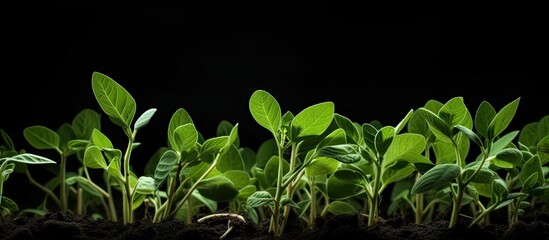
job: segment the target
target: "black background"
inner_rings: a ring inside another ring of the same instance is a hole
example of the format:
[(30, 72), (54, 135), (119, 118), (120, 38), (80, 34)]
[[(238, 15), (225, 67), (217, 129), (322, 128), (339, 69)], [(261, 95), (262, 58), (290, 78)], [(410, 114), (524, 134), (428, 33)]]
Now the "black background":
[[(184, 108), (192, 117), (198, 129), (206, 138), (213, 137), (218, 123), (222, 120), (239, 123), (241, 146), (256, 148), (272, 135), (256, 123), (249, 112), (248, 99), (257, 88), (267, 90), (277, 99), (283, 111), (297, 113), (308, 106), (325, 101), (333, 101), (337, 112), (360, 124), (378, 119), (385, 125), (395, 125), (412, 109), (420, 107), (430, 98), (443, 102), (461, 95), (472, 113), (484, 99), (498, 109), (521, 96), (520, 106), (509, 130), (515, 130), (548, 114), (546, 96), (546, 66), (539, 61), (545, 59), (546, 25), (539, 6), (417, 6), (376, 6), (355, 2), (301, 1), (186, 1), (170, 4), (151, 3), (120, 6), (84, 1), (77, 4), (53, 2), (47, 5), (28, 4), (2, 8), (2, 85), (0, 97), (2, 109), (0, 125), (13, 139), (17, 148), (46, 155), (51, 152), (31, 148), (22, 137), (23, 128), (33, 125), (41, 125), (54, 129), (73, 118), (81, 109), (88, 108), (101, 112), (91, 89), (91, 76), (94, 70), (108, 75), (129, 91), (137, 103), (136, 117), (149, 108), (158, 108), (150, 124), (138, 132), (137, 139), (142, 144), (135, 152), (131, 163), (141, 167), (158, 148), (166, 144), (168, 120), (178, 108)], [(124, 133), (104, 116), (102, 120), (104, 132), (114, 140), (118, 148), (125, 149)]]

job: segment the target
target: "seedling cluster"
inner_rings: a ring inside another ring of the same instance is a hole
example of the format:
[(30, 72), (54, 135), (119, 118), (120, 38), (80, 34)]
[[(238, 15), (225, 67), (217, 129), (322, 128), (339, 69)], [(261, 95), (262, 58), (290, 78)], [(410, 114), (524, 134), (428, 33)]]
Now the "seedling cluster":
[[(111, 78), (95, 71), (92, 75), (92, 90), (102, 113), (85, 108), (70, 121), (53, 130), (45, 126), (35, 125), (23, 129), (24, 137), (36, 152), (49, 150), (58, 153), (59, 159), (50, 159), (39, 154), (17, 149), (6, 131), (1, 131), (3, 143), (0, 149), (0, 210), (3, 217), (25, 214), (41, 215), (53, 211), (69, 211), (130, 224), (136, 220), (135, 212), (139, 209), (154, 223), (175, 218), (190, 223), (200, 211), (211, 214), (198, 221), (202, 222), (221, 215), (245, 222), (243, 214), (256, 223), (270, 220), (270, 233), (278, 237), (284, 233), (290, 214), (295, 213), (314, 230), (315, 218), (329, 214), (352, 214), (369, 225), (374, 225), (383, 217), (402, 212), (410, 213), (418, 224), (427, 223), (449, 211), (449, 228), (455, 226), (460, 217), (467, 218), (471, 225), (490, 223), (490, 214), (498, 211), (505, 212), (509, 225), (518, 222), (522, 215), (533, 209), (545, 209), (549, 198), (549, 115), (513, 131), (507, 130), (519, 107), (520, 97), (497, 109), (485, 100), (472, 113), (462, 97), (455, 97), (445, 102), (430, 100), (420, 107), (411, 110), (395, 125), (383, 125), (378, 121), (358, 123), (336, 112), (334, 102), (322, 102), (308, 107), (295, 114), (289, 111), (284, 112), (274, 96), (264, 90), (256, 90), (249, 99), (249, 111), (255, 121), (273, 135), (256, 149), (240, 146), (239, 125), (224, 121), (219, 123), (216, 136), (207, 139), (200, 133), (188, 112), (182, 108), (175, 110), (168, 124), (166, 144), (149, 159), (141, 176), (137, 175), (132, 166), (132, 151), (140, 145), (137, 134), (154, 116), (156, 108), (144, 111), (136, 118), (136, 102), (129, 92)], [(23, 174), (31, 185), (44, 192), (42, 204), (20, 210), (14, 200), (2, 195), (2, 187), (11, 187), (8, 177), (12, 174)], [(115, 146), (110, 139), (115, 132), (103, 132), (101, 126), (102, 114), (120, 128), (127, 140), (126, 146)], [(33, 179), (33, 169), (39, 164), (54, 173), (50, 181), (42, 183)], [(381, 212), (380, 202), (383, 195), (390, 196), (387, 212)], [(219, 214), (218, 203), (226, 203), (229, 208), (226, 214)], [(66, 161), (79, 161), (78, 169), (68, 169)]]

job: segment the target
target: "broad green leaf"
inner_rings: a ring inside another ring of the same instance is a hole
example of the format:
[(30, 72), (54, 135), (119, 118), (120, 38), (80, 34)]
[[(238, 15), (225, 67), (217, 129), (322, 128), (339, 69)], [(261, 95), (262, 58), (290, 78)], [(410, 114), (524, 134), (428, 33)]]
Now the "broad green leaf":
[(63, 123), (56, 131), (56, 132), (59, 137), (59, 147), (66, 156), (70, 155), (75, 152), (73, 152), (69, 147), (68, 149), (68, 143), (71, 139), (75, 139), (75, 134), (73, 130), (71, 125), (67, 123)]
[(282, 116), (281, 125), (281, 129), (289, 129), (291, 123), (295, 116), (294, 116), (292, 112), (288, 111), (286, 111)]
[(170, 145), (176, 152), (180, 153), (193, 147), (198, 141), (198, 132), (195, 127), (194, 123), (187, 123), (177, 127), (174, 131), (171, 140)]
[(221, 136), (219, 137), (214, 137), (206, 140), (202, 146), (201, 151), (201, 155), (214, 154), (218, 153), (226, 144), (229, 138), (229, 136)]
[(217, 212), (217, 209), (218, 205), (216, 201), (209, 199), (201, 195), (199, 191), (193, 191), (192, 193), (192, 197), (197, 199), (193, 199), (193, 205), (203, 206), (202, 205), (202, 204), (207, 207), (210, 212), (213, 213)]
[(449, 125), (441, 118), (433, 112), (427, 109), (423, 108), (419, 108), (417, 111), (420, 113), (422, 117), (426, 120), (428, 124), (430, 129), (436, 137), (442, 141), (451, 143), (452, 133)]
[(386, 188), (389, 184), (400, 181), (406, 178), (416, 171), (415, 164), (431, 164), (430, 160), (420, 154), (416, 153), (407, 153), (409, 154), (402, 155), (390, 165), (383, 167), (381, 180), (382, 184), (382, 189)]
[(4, 208), (13, 213), (20, 211), (18, 206), (13, 200), (0, 194), (0, 209)]
[(334, 172), (338, 169), (339, 163), (338, 161), (332, 158), (324, 157), (318, 157), (309, 164), (305, 169), (305, 175), (310, 177), (330, 174)]
[[(437, 139), (432, 145), (436, 158), (436, 164), (449, 163), (457, 163), (456, 155), (453, 144), (449, 142), (445, 142)], [(470, 143), (469, 139), (464, 137), (459, 138), (458, 149), (461, 158), (464, 159), (469, 151)]]
[(468, 128), (472, 128), (472, 118), (464, 102), (463, 97), (454, 97), (445, 103), (439, 111), (437, 115), (450, 127), (452, 127), (455, 125), (462, 125)]
[(257, 151), (256, 160), (256, 164), (255, 162), (256, 167), (263, 169), (272, 156), (274, 156), (278, 155), (278, 148), (276, 142), (274, 138), (270, 138), (262, 143), (259, 147)]
[(240, 170), (244, 171), (245, 169), (244, 162), (241, 155), (237, 148), (233, 145), (231, 145), (225, 153), (221, 155), (218, 163), (216, 167), (220, 172), (225, 172), (231, 170)]
[(489, 139), (493, 139), (504, 131), (508, 126), (514, 117), (519, 105), (520, 97), (510, 103), (506, 105), (498, 112), (494, 118), (490, 123), (488, 130), (487, 137)]
[(538, 142), (538, 127), (539, 123), (537, 122), (534, 122), (524, 125), (520, 131), (519, 138), (519, 142), (529, 147), (532, 146), (536, 146)]
[(54, 131), (48, 128), (43, 126), (35, 125), (36, 126), (31, 126), (24, 129), (23, 133), (26, 140), (34, 147), (38, 149), (52, 149), (60, 151), (59, 148), (59, 135)]
[(92, 135), (92, 142), (93, 144), (101, 149), (107, 148), (111, 149), (114, 148), (112, 143), (107, 136), (106, 136), (101, 132), (97, 129), (93, 129), (92, 132), (91, 137)]
[(22, 163), (27, 164), (55, 164), (56, 162), (48, 158), (30, 153), (22, 153), (20, 154), (8, 157), (0, 158), (0, 161), (10, 161)]
[(535, 156), (526, 161), (521, 170), (519, 178), (523, 186), (526, 186), (527, 179), (533, 175), (537, 173), (537, 177), (534, 182), (534, 186), (532, 187), (537, 187), (543, 183), (544, 181), (544, 177), (542, 169), (540, 160), (538, 156)]
[(222, 175), (228, 178), (234, 185), (237, 190), (240, 190), (245, 187), (249, 185), (251, 182), (250, 176), (244, 171), (238, 170), (231, 170), (224, 172)]
[(523, 157), (523, 155), (521, 151), (517, 149), (513, 148), (507, 148), (500, 151), (496, 154), (495, 158), (492, 159), (491, 164), (501, 168), (511, 169), (519, 164)]
[(136, 110), (136, 104), (134, 98), (126, 91), (127, 90), (111, 78), (99, 72), (93, 72), (92, 77), (92, 86), (94, 95), (101, 108), (109, 117), (112, 122), (126, 130), (128, 129), (134, 118)]
[(344, 163), (354, 163), (360, 161), (362, 158), (359, 151), (359, 147), (354, 144), (341, 144), (337, 145), (333, 145), (327, 146), (320, 148), (317, 152), (317, 156), (328, 157)]
[(277, 134), (277, 132), (281, 125), (281, 109), (277, 101), (271, 94), (266, 91), (262, 90), (256, 90), (251, 96), (249, 100), (249, 109), (252, 116), (258, 124), (265, 128), (275, 135)]
[(248, 185), (239, 190), (239, 192), (237, 196), (237, 200), (240, 202), (245, 202), (253, 193), (257, 192), (257, 187), (254, 185)]
[(507, 148), (509, 145), (515, 138), (518, 135), (519, 131), (513, 131), (504, 135), (499, 138), (493, 143), (491, 148), (490, 151), (489, 156), (494, 156), (500, 151), (503, 149)]
[(164, 152), (164, 153), (161, 157), (158, 163), (154, 172), (154, 188), (158, 190), (166, 178), (179, 161), (177, 153), (171, 150), (168, 150)]
[(331, 203), (327, 206), (323, 212), (328, 212), (335, 215), (346, 214), (356, 214), (359, 212), (352, 205), (346, 202), (335, 200), (337, 201), (329, 202)]
[(234, 125), (234, 126), (231, 130), (231, 131), (225, 144), (220, 151), (221, 152), (223, 153), (229, 149), (229, 148), (234, 146), (236, 148), (235, 142), (238, 138), (238, 129), (239, 125), (238, 123)]
[[(216, 132), (216, 136), (230, 136), (232, 131), (235, 126), (233, 124), (226, 120), (223, 120), (218, 124)], [(235, 139), (233, 143), (238, 149), (240, 146), (240, 139), (238, 135), (235, 135), (236, 138)]]
[(507, 185), (503, 179), (499, 178), (497, 178), (491, 182), (491, 188), (492, 190), (491, 199), (494, 204), (498, 204), (502, 202), (504, 200), (506, 200), (508, 193), (509, 195), (509, 189), (508, 191)]
[(426, 145), (426, 141), (423, 135), (412, 133), (404, 133), (395, 136), (393, 141), (385, 153), (383, 159), (382, 166), (387, 166), (391, 165), (395, 163), (395, 161), (400, 160), (403, 155), (415, 154), (419, 154), (423, 152)]
[(243, 160), (244, 166), (246, 172), (250, 173), (252, 168), (256, 161), (257, 155), (257, 153), (252, 149), (248, 147), (241, 147), (243, 148), (239, 148), (239, 152)]
[(155, 185), (155, 181), (153, 178), (145, 176), (142, 176), (138, 178), (136, 185), (136, 192), (142, 194), (148, 195), (149, 194), (153, 194), (156, 189)]
[(181, 170), (180, 177), (184, 176), (185, 179), (189, 179), (195, 181), (199, 179), (207, 170), (210, 166), (211, 164), (202, 161), (198, 164), (190, 167), (185, 168)]
[[(483, 183), (487, 183), (492, 181), (498, 176), (497, 173), (485, 166), (479, 170), (479, 171), (471, 180), (471, 182)], [(469, 179), (476, 170), (478, 166), (477, 167), (478, 163), (477, 165), (473, 165), (472, 167), (467, 167), (464, 172), (464, 179)]]
[(290, 139), (295, 142), (298, 142), (312, 136), (317, 136), (323, 133), (328, 127), (332, 121), (334, 114), (334, 104), (331, 102), (323, 102), (308, 107), (303, 110), (295, 116), (291, 123), (290, 135)]
[(496, 111), (489, 102), (485, 101), (482, 101), (477, 110), (475, 116), (475, 127), (479, 135), (486, 138), (488, 133), (489, 125), (496, 115)]
[(96, 169), (104, 169), (106, 170), (108, 166), (104, 157), (99, 147), (93, 145), (86, 148), (84, 155), (84, 159), (83, 161), (85, 166), (89, 168)]
[(436, 165), (420, 177), (413, 187), (411, 191), (412, 195), (419, 193), (425, 192), (431, 190), (447, 185), (457, 178), (461, 172), (461, 168), (455, 164), (440, 164)]
[(246, 202), (246, 205), (251, 208), (259, 207), (267, 205), (274, 203), (274, 198), (269, 192), (265, 191), (257, 191), (248, 198)]
[(148, 124), (153, 116), (157, 110), (156, 108), (151, 108), (144, 112), (136, 121), (134, 125), (134, 131), (135, 131), (142, 128), (144, 126)]
[(349, 137), (353, 144), (354, 143), (360, 143), (360, 141), (361, 135), (359, 131), (360, 131), (350, 119), (344, 116), (337, 113), (334, 113), (334, 120), (338, 126), (340, 128), (344, 130), (347, 137)]
[(416, 111), (414, 111), (407, 125), (407, 129), (409, 133), (414, 133), (423, 135), (427, 140), (432, 134), (429, 128), (429, 127), (428, 123), (420, 112)]
[[(279, 164), (279, 160), (278, 156), (272, 156), (270, 160), (267, 163), (264, 169), (265, 176), (267, 181), (269, 184), (269, 186), (273, 186), (276, 182), (278, 174)], [(289, 172), (289, 163), (285, 160), (282, 161), (283, 165), (283, 173), (285, 174)]]
[(77, 139), (88, 139), (94, 129), (101, 129), (100, 114), (93, 110), (88, 108), (87, 108), (80, 111), (73, 119), (71, 124)]
[(395, 135), (395, 130), (392, 126), (387, 126), (382, 128), (376, 133), (374, 140), (375, 148), (376, 152), (380, 155), (384, 155), (385, 153), (392, 143), (394, 139)]
[(159, 163), (162, 156), (165, 152), (169, 150), (167, 147), (159, 147), (149, 159), (145, 166), (144, 170), (143, 171), (145, 176), (154, 177), (154, 173), (156, 170), (158, 163)]
[(232, 182), (226, 177), (222, 175), (221, 175), (205, 179), (201, 181), (197, 187), (197, 189), (200, 193), (202, 195), (206, 197), (215, 201), (225, 202), (230, 200), (234, 198), (238, 195), (238, 191)]
[[(364, 187), (362, 184), (362, 178), (359, 173), (355, 173), (350, 170), (338, 170), (328, 178), (326, 187), (328, 196), (332, 199), (337, 200), (341, 200), (348, 199), (361, 194), (365, 193)], [(344, 179), (338, 178), (348, 175), (349, 173), (355, 177), (347, 176), (350, 178)]]

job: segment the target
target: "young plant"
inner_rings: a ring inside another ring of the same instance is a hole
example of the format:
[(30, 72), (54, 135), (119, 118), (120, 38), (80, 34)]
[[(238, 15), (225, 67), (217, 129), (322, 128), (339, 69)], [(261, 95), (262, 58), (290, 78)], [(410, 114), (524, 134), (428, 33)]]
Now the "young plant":
[[(297, 183), (304, 172), (305, 168), (322, 156), (337, 158), (346, 158), (353, 159), (361, 157), (352, 146), (346, 145), (323, 146), (319, 148), (314, 147), (319, 140), (317, 137), (323, 134), (331, 124), (334, 114), (334, 104), (330, 102), (319, 103), (306, 108), (294, 116), (290, 111), (282, 116), (280, 106), (274, 97), (264, 90), (256, 90), (250, 98), (249, 103), (250, 112), (257, 123), (271, 132), (277, 149), (277, 155), (270, 158), (269, 162), (276, 162), (276, 181), (274, 191), (274, 197), (270, 191), (259, 191), (251, 195), (247, 201), (247, 206), (253, 208), (268, 205), (271, 210), (271, 219), (269, 232), (280, 237), (283, 233), (292, 207), (298, 207), (293, 200), (293, 194)], [(314, 150), (306, 152), (306, 156), (300, 156), (300, 148), (312, 143)], [(285, 159), (289, 153), (289, 161)]]
[[(475, 182), (485, 183), (496, 179), (498, 174), (488, 168), (487, 160), (490, 156), (490, 152), (499, 135), (508, 127), (517, 110), (520, 98), (513, 101), (505, 106), (498, 112), (486, 101), (480, 103), (475, 116), (475, 126), (476, 132), (473, 131), (473, 120), (461, 97), (456, 97), (451, 99), (436, 113), (426, 108), (417, 109), (427, 121), (430, 129), (439, 140), (452, 146), (454, 157), (447, 162), (441, 161), (424, 173), (413, 186), (411, 193), (415, 194), (442, 187), (449, 187), (452, 199), (452, 211), (449, 225), (449, 229), (456, 225), (466, 190), (469, 189), (470, 195), (476, 195), (470, 183)], [(480, 147), (481, 157), (470, 163), (466, 163), (465, 156), (462, 156), (464, 146), (469, 145), (462, 140), (466, 137)], [(491, 206), (496, 206), (506, 199), (507, 186), (501, 185), (501, 181), (494, 181), (495, 186), (492, 186), (494, 196), (492, 200), (498, 200)]]
[[(127, 138), (128, 142), (126, 149), (122, 151), (118, 149), (112, 148), (102, 140), (107, 139), (105, 135), (99, 134), (98, 141), (94, 141), (94, 145), (87, 147), (86, 152), (91, 151), (87, 166), (91, 166), (104, 169), (120, 190), (122, 194), (123, 220), (124, 224), (128, 224), (134, 221), (133, 213), (135, 209), (134, 204), (137, 206), (141, 204), (146, 195), (151, 193), (155, 190), (154, 185), (154, 179), (150, 177), (144, 176), (137, 178), (131, 167), (130, 161), (132, 152), (139, 144), (136, 140), (136, 135), (139, 129), (147, 125), (156, 111), (155, 107), (146, 111), (134, 122), (134, 118), (136, 110), (136, 104), (134, 99), (124, 88), (111, 78), (99, 72), (92, 73), (92, 86), (94, 95), (99, 105), (103, 111), (115, 125), (121, 127)], [(104, 156), (110, 161), (107, 165)], [(133, 129), (131, 125), (133, 122)]]

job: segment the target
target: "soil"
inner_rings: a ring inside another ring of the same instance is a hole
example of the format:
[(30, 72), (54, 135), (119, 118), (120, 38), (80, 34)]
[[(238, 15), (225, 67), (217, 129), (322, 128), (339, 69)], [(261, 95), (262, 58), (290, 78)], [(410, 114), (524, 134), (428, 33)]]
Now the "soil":
[[(373, 240), (377, 239), (398, 240), (431, 240), (440, 239), (449, 240), (466, 239), (470, 240), (475, 239), (489, 240), (534, 239), (538, 240), (549, 239), (549, 216), (539, 213), (529, 221), (523, 220), (511, 226), (503, 224), (496, 224), (470, 227), (464, 222), (460, 222), (453, 228), (448, 228), (448, 220), (439, 220), (424, 224), (414, 224), (402, 218), (387, 219), (369, 227), (360, 221), (356, 215), (331, 215), (317, 219), (315, 223), (317, 227), (313, 230), (308, 230), (305, 223), (293, 217), (288, 223), (288, 227), (284, 235), (278, 238), (271, 236), (268, 232), (268, 222), (256, 224), (250, 221), (242, 221), (233, 217), (231, 221), (233, 228), (223, 239), (245, 239), (278, 240), (295, 239), (303, 240), (314, 239), (364, 239)], [(84, 240), (101, 239), (154, 239), (158, 240), (169, 239), (219, 239), (228, 229), (228, 219), (219, 219), (190, 224), (175, 220), (156, 223), (144, 220), (139, 220), (134, 223), (127, 225), (102, 219), (95, 220), (87, 216), (80, 216), (70, 212), (66, 213), (57, 212), (49, 213), (42, 217), (26, 217), (0, 220), (0, 239), (80, 239)], [(197, 215), (195, 220), (202, 216)]]

